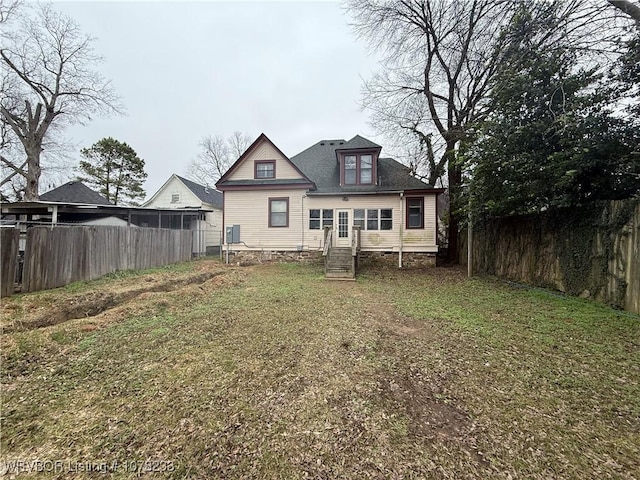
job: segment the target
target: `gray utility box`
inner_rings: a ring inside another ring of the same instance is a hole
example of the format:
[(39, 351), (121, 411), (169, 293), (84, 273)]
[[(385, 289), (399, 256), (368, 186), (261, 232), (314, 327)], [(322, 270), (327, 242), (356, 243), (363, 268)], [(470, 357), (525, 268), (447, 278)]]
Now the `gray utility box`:
[(227, 226), (226, 229), (226, 243), (229, 244), (240, 243), (240, 225), (233, 225), (231, 226)]

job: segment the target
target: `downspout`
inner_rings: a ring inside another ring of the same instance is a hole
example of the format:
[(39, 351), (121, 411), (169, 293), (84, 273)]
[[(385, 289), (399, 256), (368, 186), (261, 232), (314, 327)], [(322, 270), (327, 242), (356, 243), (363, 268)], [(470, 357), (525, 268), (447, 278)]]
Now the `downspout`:
[(305, 250), (304, 249), (304, 232), (305, 228), (304, 209), (304, 200), (306, 196), (306, 193), (302, 195), (301, 200), (301, 251)]
[(403, 235), (404, 215), (404, 211), (403, 192), (400, 192), (399, 197), (400, 195), (400, 210), (401, 214), (400, 218), (399, 237), (400, 235), (399, 242), (399, 262), (398, 267), (402, 269), (403, 246)]

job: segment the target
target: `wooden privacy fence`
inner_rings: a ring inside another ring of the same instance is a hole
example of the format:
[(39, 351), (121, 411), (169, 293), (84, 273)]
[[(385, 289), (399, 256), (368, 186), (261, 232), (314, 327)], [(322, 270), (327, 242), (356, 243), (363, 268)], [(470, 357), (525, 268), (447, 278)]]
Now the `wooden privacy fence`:
[(0, 297), (10, 296), (13, 293), (14, 287), (16, 268), (18, 263), (19, 239), (19, 230), (15, 228), (0, 228), (0, 253), (1, 257), (0, 282)]
[[(587, 207), (558, 210), (529, 215), (506, 217), (475, 223), (473, 229), (473, 269), (475, 273), (486, 273), (538, 286), (554, 288), (571, 295), (591, 298), (636, 313), (640, 314), (640, 199), (599, 202)], [(460, 258), (462, 263), (466, 263), (466, 241)]]
[(22, 292), (30, 292), (62, 286), (76, 281), (96, 279), (104, 275), (118, 270), (145, 269), (183, 261), (191, 259), (194, 230), (179, 230), (106, 226), (91, 226), (53, 227), (39, 226), (27, 229), (22, 284)]

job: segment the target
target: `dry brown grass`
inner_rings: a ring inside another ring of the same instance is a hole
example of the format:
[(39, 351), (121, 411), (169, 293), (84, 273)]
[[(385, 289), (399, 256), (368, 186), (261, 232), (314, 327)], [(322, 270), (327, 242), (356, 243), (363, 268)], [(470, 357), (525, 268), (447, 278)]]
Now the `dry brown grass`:
[[(172, 470), (146, 476), (195, 478), (636, 478), (640, 465), (639, 319), (588, 302), (505, 286), (489, 280), (467, 281), (459, 270), (439, 268), (425, 271), (367, 270), (353, 283), (326, 283), (318, 268), (295, 265), (271, 265), (231, 269), (206, 261), (178, 271), (176, 277), (222, 271), (201, 284), (188, 282), (176, 290), (146, 293), (94, 317), (3, 335), (2, 368), (2, 461), (61, 460), (64, 471), (44, 476), (63, 478), (94, 478), (95, 474), (69, 471), (69, 466), (107, 463), (113, 478), (135, 478), (131, 467)], [(26, 311), (44, 295), (14, 299)], [(120, 288), (127, 278), (98, 284), (97, 289)], [(92, 295), (92, 285), (59, 295)], [(144, 281), (144, 274), (131, 283), (132, 289)], [(167, 269), (162, 282), (174, 275)], [(56, 302), (55, 292), (44, 300)]]

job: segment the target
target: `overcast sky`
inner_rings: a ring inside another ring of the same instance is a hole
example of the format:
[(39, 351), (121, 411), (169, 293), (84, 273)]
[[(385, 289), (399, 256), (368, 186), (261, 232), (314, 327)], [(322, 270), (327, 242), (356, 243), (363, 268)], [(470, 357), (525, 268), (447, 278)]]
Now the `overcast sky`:
[(357, 134), (381, 142), (368, 123), (368, 113), (361, 110), (359, 104), (363, 78), (369, 78), (377, 68), (376, 60), (350, 30), (346, 13), (338, 2), (209, 2), (56, 2), (55, 7), (74, 18), (85, 32), (96, 37), (95, 50), (106, 58), (99, 70), (111, 79), (127, 110), (126, 116), (94, 120), (86, 126), (76, 126), (66, 130), (66, 135), (81, 147), (87, 147), (107, 135), (129, 143), (145, 161), (148, 179), (145, 185), (148, 199), (173, 173), (184, 175), (187, 165), (199, 152), (198, 143), (203, 136), (219, 134), (226, 136), (237, 130), (249, 134), (253, 139), (263, 132), (290, 157), (323, 138), (350, 138)]

